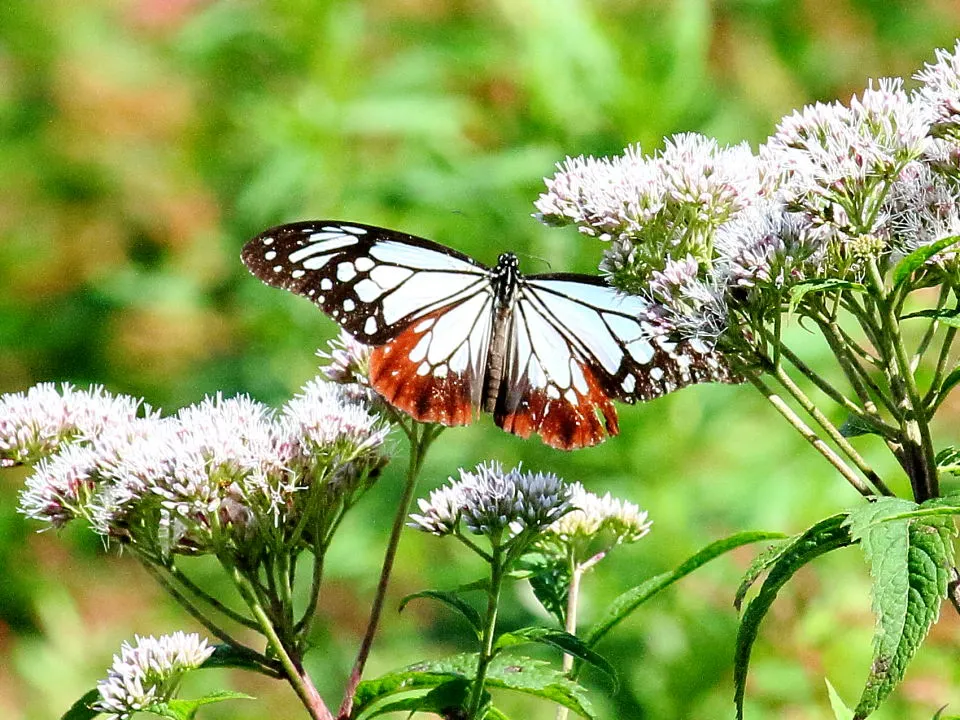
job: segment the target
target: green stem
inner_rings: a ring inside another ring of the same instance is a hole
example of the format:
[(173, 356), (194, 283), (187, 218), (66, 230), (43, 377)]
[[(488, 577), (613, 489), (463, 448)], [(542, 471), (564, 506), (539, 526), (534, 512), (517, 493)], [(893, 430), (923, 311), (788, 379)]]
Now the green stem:
[(781, 384), (800, 405), (821, 427), (862, 473), (880, 494), (890, 496), (895, 495), (849, 442), (809, 398), (793, 381), (787, 373), (781, 368), (776, 368), (775, 376)]
[(265, 610), (251, 581), (234, 566), (231, 572), (234, 583), (260, 625), (261, 632), (266, 636), (270, 647), (277, 656), (286, 678), (314, 720), (333, 720), (333, 715), (327, 707), (302, 666), (301, 660), (277, 633), (274, 623)]
[[(251, 649), (241, 643), (211, 620), (182, 593), (178, 590), (162, 572), (158, 566), (141, 557), (140, 559), (144, 567), (157, 581), (187, 612), (213, 635), (236, 651), (250, 658), (260, 669), (261, 673), (274, 677), (280, 677), (274, 664), (266, 656)], [(254, 628), (259, 627), (255, 623)]]
[(958, 329), (952, 326), (947, 328), (938, 358), (936, 369), (928, 392), (925, 396), (923, 401), (925, 409), (929, 412), (933, 412), (942, 399), (940, 389), (943, 382), (947, 364), (952, 346)]
[(258, 629), (257, 623), (249, 618), (239, 613), (228, 607), (223, 603), (207, 593), (198, 586), (178, 568), (174, 565), (167, 568), (172, 577), (176, 579), (178, 583), (187, 588), (190, 592), (228, 618), (233, 621), (250, 629)]
[(410, 456), (406, 481), (401, 499), (397, 509), (367, 627), (338, 712), (338, 718), (345, 720), (352, 712), (354, 697), (362, 675), (378, 627), (387, 589), (402, 531), (411, 505), (419, 475), (429, 446), (443, 430), (442, 426), (425, 425), (417, 423), (410, 428), (401, 425), (410, 438)]
[[(778, 343), (780, 352), (797, 370), (811, 381), (828, 397), (852, 414), (859, 418), (880, 434), (886, 437), (896, 438), (896, 428), (886, 424), (877, 414), (868, 394), (866, 394), (866, 400), (874, 408), (873, 412), (866, 408), (858, 405), (845, 396), (825, 379), (814, 371), (786, 345)], [(863, 401), (865, 396), (858, 392), (858, 397)], [(774, 360), (774, 367), (780, 366)]]
[(478, 661), (477, 668), (468, 705), (467, 720), (480, 720), (479, 713), (483, 701), (484, 685), (488, 667), (494, 656), (493, 649), (501, 589), (504, 576), (505, 566), (499, 542), (494, 542), (493, 547), (491, 565), (491, 582), (488, 594), (488, 600), (486, 622), (482, 637), (482, 646)]
[(903, 443), (909, 465), (907, 469), (916, 502), (920, 503), (939, 495), (938, 482), (932, 440), (927, 419), (900, 330), (880, 272), (875, 259), (871, 258), (867, 264), (869, 278), (876, 298), (885, 337), (892, 348), (896, 368), (891, 368), (894, 391), (901, 390), (901, 404), (904, 410), (903, 431)]
[(852, 487), (865, 497), (872, 497), (874, 493), (852, 469), (805, 423), (781, 397), (767, 386), (755, 371), (749, 368), (739, 368), (740, 374), (756, 387), (767, 400), (787, 421), (796, 430), (832, 465), (836, 468)]
[[(938, 319), (934, 317), (930, 321), (916, 349), (911, 358), (910, 365), (911, 372), (915, 372), (919, 365), (919, 363), (940, 326)], [(942, 310), (949, 295), (950, 287), (946, 284), (942, 284), (935, 311), (938, 312)]]

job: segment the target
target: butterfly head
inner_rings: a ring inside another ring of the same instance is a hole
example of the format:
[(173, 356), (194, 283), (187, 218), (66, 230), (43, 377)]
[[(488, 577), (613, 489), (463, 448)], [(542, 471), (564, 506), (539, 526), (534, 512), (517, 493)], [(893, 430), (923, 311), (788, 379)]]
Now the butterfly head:
[(517, 256), (508, 252), (499, 255), (497, 264), (493, 269), (493, 276), (496, 294), (500, 303), (511, 303), (519, 280), (519, 262)]

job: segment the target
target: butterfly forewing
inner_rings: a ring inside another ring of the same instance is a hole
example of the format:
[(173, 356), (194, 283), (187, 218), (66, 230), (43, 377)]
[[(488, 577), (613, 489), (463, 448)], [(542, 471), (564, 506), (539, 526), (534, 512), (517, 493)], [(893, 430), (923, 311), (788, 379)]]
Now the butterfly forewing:
[(289, 224), (266, 231), (246, 244), (241, 257), (253, 273), (265, 282), (309, 298), (361, 342), (375, 346), (370, 361), (370, 382), (389, 402), (421, 421), (455, 425), (468, 424), (481, 401), (492, 317), (493, 295), (489, 270), (472, 259), (429, 240), (361, 224), (322, 221)]
[(286, 289), (310, 299), (361, 342), (377, 346), (390, 340), (414, 321), (444, 307), (449, 307), (476, 294), (490, 292), (490, 271), (466, 256), (425, 239), (361, 224), (320, 221), (289, 224), (266, 231), (249, 242), (243, 249), (242, 258), (251, 272), (267, 284)]

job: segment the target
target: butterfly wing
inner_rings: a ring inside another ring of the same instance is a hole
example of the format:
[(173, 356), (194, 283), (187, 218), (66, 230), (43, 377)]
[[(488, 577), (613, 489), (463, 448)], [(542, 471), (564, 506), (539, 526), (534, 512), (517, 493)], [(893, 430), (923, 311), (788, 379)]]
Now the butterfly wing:
[(495, 422), (506, 430), (525, 437), (536, 431), (551, 446), (566, 449), (594, 445), (619, 432), (613, 399), (630, 402), (658, 397), (688, 384), (707, 381), (731, 382), (731, 373), (720, 357), (701, 344), (690, 342), (670, 343), (643, 319), (649, 311), (649, 303), (640, 297), (624, 295), (597, 277), (569, 274), (534, 275), (523, 279), (513, 319), (505, 373), (495, 411)]
[(244, 247), (241, 258), (253, 274), (269, 285), (286, 289), (308, 298), (362, 343), (375, 346), (370, 363), (371, 383), (388, 401), (422, 421), (453, 425), (469, 423), (480, 402), (487, 359), (493, 299), (490, 270), (469, 257), (425, 239), (377, 227), (336, 221), (311, 221), (280, 226), (260, 234)]

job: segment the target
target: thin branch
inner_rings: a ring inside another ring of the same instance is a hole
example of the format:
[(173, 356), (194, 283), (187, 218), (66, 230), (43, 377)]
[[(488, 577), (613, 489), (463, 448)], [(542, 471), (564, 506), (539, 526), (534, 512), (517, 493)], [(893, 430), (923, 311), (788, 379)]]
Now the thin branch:
[(799, 388), (782, 368), (777, 368), (774, 375), (780, 383), (811, 417), (815, 420), (861, 472), (880, 494), (892, 497), (894, 494), (872, 468), (842, 434), (839, 430), (817, 407), (803, 391)]
[(198, 586), (177, 567), (174, 565), (167, 569), (173, 577), (193, 594), (214, 608), (219, 612), (233, 621), (250, 629), (259, 630), (258, 624), (253, 620), (228, 607), (223, 603), (207, 593)]
[[(338, 712), (338, 719), (347, 720), (352, 712), (354, 697), (358, 686), (377, 631), (385, 599), (387, 589), (401, 534), (415, 491), (417, 481), (427, 450), (432, 442), (442, 430), (440, 426), (414, 424), (408, 433), (411, 439), (411, 446), (407, 477), (402, 496), (397, 509), (367, 627)], [(421, 428), (418, 439), (417, 427)]]
[[(846, 410), (859, 418), (883, 436), (896, 439), (897, 429), (884, 422), (876, 412), (875, 407), (873, 412), (859, 406), (844, 395), (820, 375), (813, 370), (785, 344), (778, 343), (780, 353), (801, 373), (820, 389), (824, 394)], [(774, 367), (779, 367), (775, 362)]]
[(746, 368), (741, 370), (741, 374), (758, 389), (771, 404), (787, 421), (796, 430), (832, 465), (833, 465), (855, 490), (865, 497), (872, 497), (876, 494), (844, 461), (841, 457), (826, 444), (793, 410), (783, 399), (766, 385), (756, 372)]

